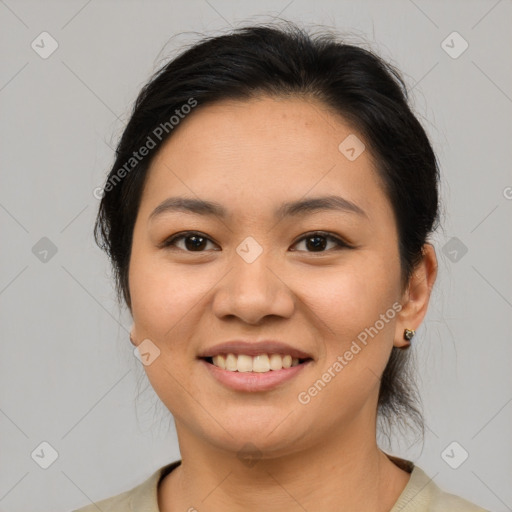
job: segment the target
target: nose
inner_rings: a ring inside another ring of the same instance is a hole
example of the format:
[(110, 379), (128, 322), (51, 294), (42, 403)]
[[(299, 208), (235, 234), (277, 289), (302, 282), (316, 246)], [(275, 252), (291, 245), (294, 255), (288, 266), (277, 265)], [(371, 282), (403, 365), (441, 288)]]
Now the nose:
[(236, 317), (248, 324), (258, 325), (266, 316), (272, 316), (284, 318), (290, 318), (293, 313), (295, 306), (294, 294), (287, 283), (285, 278), (276, 266), (271, 264), (271, 258), (266, 256), (264, 251), (256, 260), (250, 263), (237, 255), (233, 258), (233, 267), (220, 282), (213, 300), (213, 311), (218, 318), (225, 319), (231, 317)]

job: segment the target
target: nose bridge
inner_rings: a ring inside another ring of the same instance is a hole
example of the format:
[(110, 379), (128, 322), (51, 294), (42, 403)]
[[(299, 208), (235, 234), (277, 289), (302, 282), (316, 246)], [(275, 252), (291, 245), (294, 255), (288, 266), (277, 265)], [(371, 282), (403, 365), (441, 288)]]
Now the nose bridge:
[(221, 282), (214, 299), (214, 308), (217, 316), (235, 315), (247, 323), (257, 323), (265, 316), (272, 315), (284, 317), (288, 317), (292, 314), (294, 305), (292, 292), (279, 274), (278, 254), (270, 250), (265, 250), (253, 237), (248, 237), (242, 241), (233, 253), (230, 264), (231, 270)]

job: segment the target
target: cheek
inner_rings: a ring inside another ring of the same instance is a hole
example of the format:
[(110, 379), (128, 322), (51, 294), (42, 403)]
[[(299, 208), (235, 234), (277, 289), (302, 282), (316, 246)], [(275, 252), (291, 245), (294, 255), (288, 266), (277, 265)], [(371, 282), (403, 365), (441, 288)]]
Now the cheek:
[[(148, 339), (159, 349), (158, 356), (149, 364), (143, 367), (153, 389), (168, 409), (174, 412), (184, 410), (189, 406), (190, 396), (200, 396), (200, 390), (195, 389), (195, 383), (190, 379), (189, 370), (192, 346), (190, 339), (198, 320), (194, 315), (194, 307), (201, 307), (198, 302), (205, 292), (203, 281), (192, 276), (190, 271), (173, 269), (169, 263), (140, 253), (135, 249), (132, 253), (129, 276), (130, 290), (132, 301), (132, 313), (137, 341)], [(183, 392), (184, 387), (188, 393)]]
[[(326, 403), (331, 399), (347, 403), (363, 402), (368, 395), (378, 383), (389, 357), (392, 348), (395, 322), (397, 301), (399, 297), (399, 265), (394, 257), (384, 259), (374, 252), (358, 255), (358, 261), (336, 269), (328, 274), (318, 274), (317, 279), (311, 279), (307, 288), (302, 285), (305, 292), (304, 302), (308, 304), (321, 321), (315, 323), (323, 329), (317, 338), (323, 340), (321, 365), (318, 369), (319, 374), (330, 371), (339, 375), (331, 389), (331, 393), (324, 396)], [(334, 368), (335, 362), (340, 363)]]
[(390, 309), (399, 296), (399, 267), (393, 258), (383, 262), (376, 254), (361, 255), (352, 262), (329, 271), (323, 269), (316, 273), (312, 273), (304, 280), (305, 274), (298, 278), (297, 285), (304, 300), (335, 334), (343, 338), (375, 323), (386, 311)]
[(139, 256), (136, 251), (132, 256), (129, 275), (130, 291), (132, 299), (132, 312), (139, 335), (153, 336), (158, 343), (168, 341), (166, 334), (172, 335), (173, 329), (193, 308), (204, 293), (205, 283), (193, 275), (194, 271), (174, 268), (168, 262), (159, 258)]

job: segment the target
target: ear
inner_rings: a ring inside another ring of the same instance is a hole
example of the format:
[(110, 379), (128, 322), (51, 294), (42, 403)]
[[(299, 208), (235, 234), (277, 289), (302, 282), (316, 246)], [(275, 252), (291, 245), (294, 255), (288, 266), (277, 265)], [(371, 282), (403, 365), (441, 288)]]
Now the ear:
[(397, 317), (394, 346), (401, 348), (407, 346), (408, 342), (403, 338), (404, 328), (416, 330), (423, 320), (426, 314), (432, 289), (436, 279), (438, 267), (436, 255), (434, 247), (427, 242), (422, 249), (423, 256), (421, 261), (416, 267), (402, 296), (401, 302), (402, 308)]
[(133, 324), (130, 330), (129, 338), (132, 344), (132, 345), (137, 346), (136, 339), (137, 341), (137, 338), (135, 330), (135, 324)]

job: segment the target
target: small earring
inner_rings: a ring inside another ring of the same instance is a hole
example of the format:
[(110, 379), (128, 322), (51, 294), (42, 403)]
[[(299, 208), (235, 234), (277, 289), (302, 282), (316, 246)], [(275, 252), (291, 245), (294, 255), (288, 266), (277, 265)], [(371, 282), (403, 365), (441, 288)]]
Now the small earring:
[(402, 347), (400, 348), (405, 349), (406, 349), (410, 347), (411, 343), (410, 341), (413, 337), (415, 334), (415, 330), (405, 328), (404, 331), (403, 338), (408, 342)]
[(408, 341), (409, 341), (413, 338), (415, 334), (415, 330), (409, 329), (405, 328), (407, 329), (404, 329), (404, 339)]

